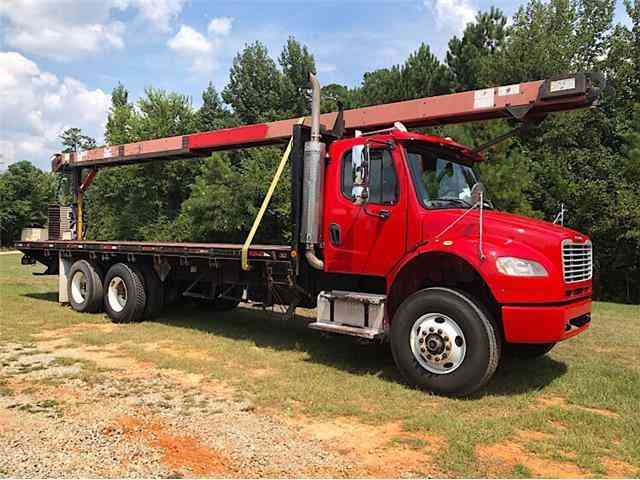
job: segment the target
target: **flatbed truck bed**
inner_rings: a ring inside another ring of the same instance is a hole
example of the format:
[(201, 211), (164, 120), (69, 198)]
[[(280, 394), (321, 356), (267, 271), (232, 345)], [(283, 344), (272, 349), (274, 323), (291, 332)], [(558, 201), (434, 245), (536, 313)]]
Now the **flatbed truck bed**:
[[(114, 252), (144, 254), (157, 254), (181, 256), (185, 255), (206, 258), (222, 256), (227, 257), (240, 258), (242, 244), (228, 243), (198, 243), (130, 241), (48, 240), (44, 241), (26, 241), (16, 242), (15, 247), (23, 252), (34, 251), (77, 252), (81, 251), (96, 252)], [(251, 246), (248, 252), (249, 257), (255, 259), (262, 259), (269, 258), (275, 260), (285, 260), (289, 258), (292, 250), (291, 246), (285, 245), (262, 245), (256, 244)]]
[[(170, 272), (176, 287), (183, 295), (205, 299), (214, 299), (217, 294), (203, 285), (223, 285), (238, 284), (269, 285), (269, 292), (276, 292), (274, 300), (267, 291), (258, 295), (264, 303), (271, 303), (275, 300), (291, 300), (298, 295), (289, 293), (294, 283), (296, 272), (295, 254), (289, 245), (252, 245), (247, 252), (249, 271), (243, 270), (241, 264), (242, 244), (228, 243), (195, 243), (135, 241), (42, 240), (17, 242), (15, 247), (24, 253), (22, 264), (42, 263), (48, 267), (44, 274), (56, 274), (60, 276), (59, 301), (68, 302), (68, 293), (65, 286), (72, 263), (80, 259), (96, 264), (108, 265), (119, 261), (155, 269), (163, 281)], [(234, 292), (238, 299), (242, 293)]]

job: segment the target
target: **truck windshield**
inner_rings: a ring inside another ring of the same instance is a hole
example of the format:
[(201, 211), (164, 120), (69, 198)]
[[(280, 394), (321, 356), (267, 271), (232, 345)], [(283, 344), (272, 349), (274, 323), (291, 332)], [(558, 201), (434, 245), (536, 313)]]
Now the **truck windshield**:
[(419, 199), (426, 208), (467, 208), (472, 206), (471, 195), (471, 189), (478, 180), (476, 175), (472, 168), (448, 157), (440, 151), (416, 145), (407, 145), (406, 150), (408, 162)]

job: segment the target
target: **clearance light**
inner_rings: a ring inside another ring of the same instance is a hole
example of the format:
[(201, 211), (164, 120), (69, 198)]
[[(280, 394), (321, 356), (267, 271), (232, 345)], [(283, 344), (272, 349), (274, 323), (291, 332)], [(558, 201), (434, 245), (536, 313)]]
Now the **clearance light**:
[(530, 260), (513, 257), (499, 257), (496, 261), (497, 270), (506, 275), (512, 276), (529, 277), (546, 277), (548, 274), (544, 267), (540, 263)]

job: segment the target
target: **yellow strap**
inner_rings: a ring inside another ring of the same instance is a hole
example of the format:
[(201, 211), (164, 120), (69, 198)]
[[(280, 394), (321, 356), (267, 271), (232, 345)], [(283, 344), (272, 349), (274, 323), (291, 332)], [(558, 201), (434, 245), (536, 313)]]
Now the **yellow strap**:
[[(248, 249), (251, 244), (265, 212), (281, 176), (291, 151), (292, 147), (293, 138), (291, 138), (283, 154), (268, 191), (263, 201), (259, 211), (254, 221), (251, 229), (242, 247), (241, 254), (241, 260), (242, 270), (249, 271), (248, 256)], [(303, 116), (297, 123), (300, 124), (305, 120)]]

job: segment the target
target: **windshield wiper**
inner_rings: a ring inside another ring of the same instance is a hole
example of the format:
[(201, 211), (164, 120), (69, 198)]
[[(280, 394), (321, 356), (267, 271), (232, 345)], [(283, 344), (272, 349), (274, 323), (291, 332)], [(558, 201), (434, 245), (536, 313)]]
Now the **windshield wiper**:
[(473, 206), (472, 204), (462, 199), (452, 198), (439, 198), (432, 200), (435, 202), (445, 202), (452, 203), (458, 205), (460, 205), (466, 208), (469, 208)]

